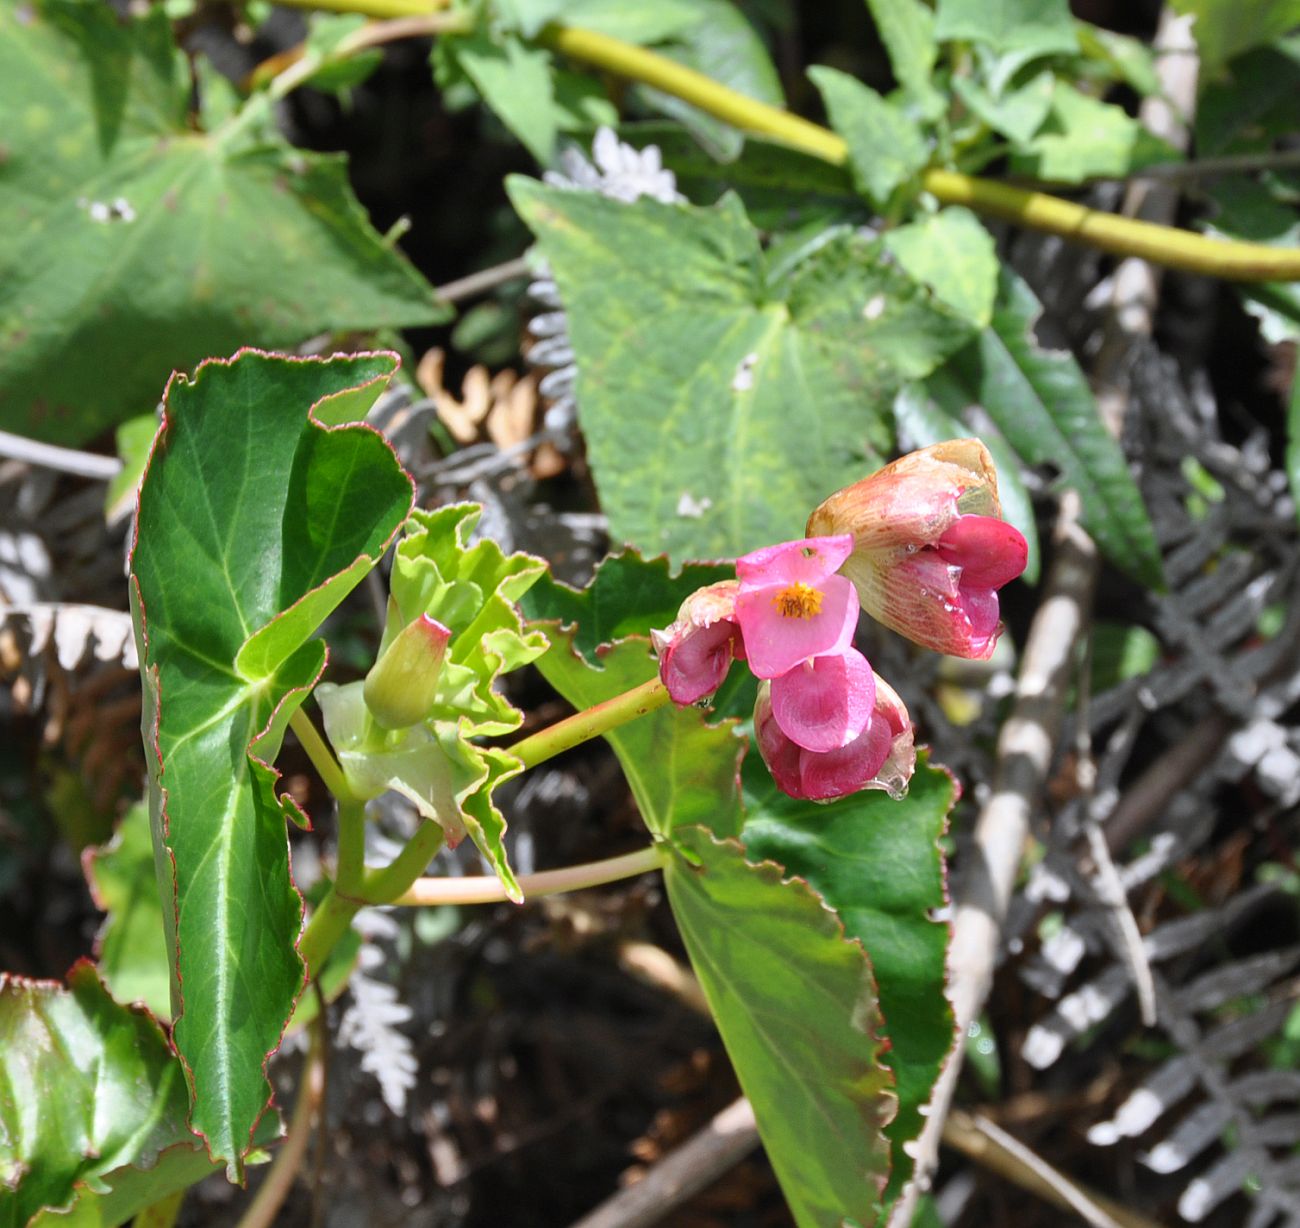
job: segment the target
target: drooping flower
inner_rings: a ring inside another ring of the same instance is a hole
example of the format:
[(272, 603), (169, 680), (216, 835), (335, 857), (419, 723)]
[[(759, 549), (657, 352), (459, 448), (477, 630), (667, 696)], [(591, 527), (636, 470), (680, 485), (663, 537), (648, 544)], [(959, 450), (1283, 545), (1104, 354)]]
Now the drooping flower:
[(848, 646), (842, 652), (811, 658), (769, 682), (773, 717), (785, 736), (804, 749), (824, 753), (844, 747), (857, 739), (871, 720), (876, 692), (874, 674), (865, 657), (854, 648)]
[(1018, 530), (1001, 520), (995, 469), (985, 446), (976, 439), (948, 441), (908, 454), (865, 479), (827, 498), (808, 519), (809, 539), (823, 539), (826, 534), (850, 534), (854, 547), (840, 570), (855, 586), (863, 608), (874, 618), (926, 647), (964, 658), (990, 657), (1000, 631), (997, 590), (1024, 571), (1028, 546)]
[(723, 581), (693, 592), (681, 606), (676, 619), (667, 629), (651, 631), (652, 642), (659, 658), (661, 678), (674, 702), (682, 706), (694, 703), (714, 693), (722, 683), (733, 659), (745, 658), (745, 649), (735, 614), (739, 582)]
[(757, 550), (736, 560), (739, 590), (734, 607), (750, 669), (760, 679), (778, 678), (811, 658), (841, 654), (850, 643), (860, 614), (858, 600), (850, 582), (836, 573), (853, 549), (852, 537), (843, 534), (787, 542)]
[(778, 787), (790, 797), (824, 802), (866, 789), (883, 789), (896, 799), (904, 794), (916, 764), (912, 722), (900, 698), (879, 675), (874, 675), (874, 700), (869, 719), (860, 734), (845, 746), (819, 752), (799, 745), (788, 736), (777, 719), (772, 698), (773, 683), (764, 683), (760, 687), (754, 715), (754, 724), (757, 746)]

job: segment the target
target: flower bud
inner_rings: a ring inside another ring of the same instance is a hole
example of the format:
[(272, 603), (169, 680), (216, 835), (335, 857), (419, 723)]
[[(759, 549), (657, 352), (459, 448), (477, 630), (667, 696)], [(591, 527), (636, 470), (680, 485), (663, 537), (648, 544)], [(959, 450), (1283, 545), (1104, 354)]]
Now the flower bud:
[(736, 597), (739, 586), (737, 581), (722, 581), (695, 591), (683, 603), (674, 622), (664, 630), (652, 630), (651, 639), (659, 659), (661, 678), (674, 702), (684, 707), (714, 694), (725, 678), (733, 659), (744, 659), (745, 652), (735, 614)]
[(806, 530), (810, 536), (845, 533), (853, 537), (853, 552), (840, 570), (855, 585), (863, 608), (877, 620), (928, 648), (962, 657), (986, 659), (992, 652), (1000, 631), (997, 589), (1024, 571), (1028, 545), (1017, 529), (1001, 520), (995, 469), (985, 446), (976, 439), (947, 441), (906, 455), (871, 476), (829, 497), (811, 516)]
[(363, 693), (366, 705), (376, 722), (385, 729), (400, 729), (415, 725), (426, 719), (436, 703), (438, 684), (451, 632), (447, 627), (426, 615), (421, 615), (397, 633), (366, 676)]

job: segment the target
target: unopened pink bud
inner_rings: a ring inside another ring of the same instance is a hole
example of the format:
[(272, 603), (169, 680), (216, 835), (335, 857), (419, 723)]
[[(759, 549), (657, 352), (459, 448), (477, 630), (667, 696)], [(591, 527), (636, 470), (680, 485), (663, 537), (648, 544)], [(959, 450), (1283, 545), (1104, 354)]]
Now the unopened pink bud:
[(399, 631), (366, 676), (363, 693), (366, 705), (377, 723), (386, 730), (412, 727), (427, 718), (436, 703), (438, 683), (451, 633), (447, 627), (427, 615), (422, 615)]
[(674, 702), (684, 707), (714, 694), (725, 678), (733, 659), (744, 658), (745, 652), (735, 615), (736, 597), (740, 587), (737, 581), (722, 581), (700, 589), (689, 596), (680, 608), (677, 618), (667, 629), (651, 631), (652, 641), (659, 658), (661, 678)]

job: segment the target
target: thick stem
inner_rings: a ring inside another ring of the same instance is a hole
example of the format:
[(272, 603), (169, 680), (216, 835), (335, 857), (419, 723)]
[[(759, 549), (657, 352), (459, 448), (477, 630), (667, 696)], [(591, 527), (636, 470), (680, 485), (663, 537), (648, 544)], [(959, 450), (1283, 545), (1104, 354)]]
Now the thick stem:
[(671, 698), (662, 682), (656, 677), (639, 686), (576, 714), (519, 741), (509, 748), (509, 753), (519, 759), (527, 769), (667, 704)]
[(319, 974), (330, 952), (347, 932), (355, 915), (364, 904), (362, 899), (341, 896), (336, 887), (331, 887), (322, 902), (315, 908), (298, 944), (299, 954), (305, 964), (308, 978), (314, 980)]
[(291, 715), (289, 724), (325, 785), (338, 801), (340, 805), (357, 800), (347, 782), (342, 770), (325, 742), (303, 709), (299, 706)]
[(366, 870), (364, 861), (365, 847), (365, 817), (364, 803), (358, 800), (340, 801), (338, 805), (338, 843), (335, 881), (338, 891), (346, 897), (357, 897), (362, 889)]
[[(518, 882), (525, 898), (544, 896), (608, 884), (661, 868), (668, 854), (660, 846), (654, 845), (636, 852), (595, 862), (519, 876)], [(392, 902), (399, 905), (420, 905), (473, 904), (503, 902), (508, 898), (503, 885), (497, 877), (421, 878)]]
[[(1137, 256), (1161, 265), (1236, 280), (1300, 280), (1300, 251), (1206, 237), (1170, 227), (1099, 212), (1057, 197), (943, 169), (923, 171), (920, 186), (947, 204), (965, 204), (972, 209), (1124, 256)], [(811, 122), (728, 89), (707, 76), (677, 64), (657, 54), (589, 30), (550, 25), (541, 30), (537, 40), (552, 49), (615, 74), (660, 88), (743, 130), (772, 137), (829, 162), (843, 165), (848, 159), (847, 145), (839, 136)]]
[(394, 901), (410, 888), (428, 865), (443, 843), (442, 827), (431, 821), (425, 821), (389, 866), (367, 872), (361, 894), (366, 902), (374, 904), (386, 904)]

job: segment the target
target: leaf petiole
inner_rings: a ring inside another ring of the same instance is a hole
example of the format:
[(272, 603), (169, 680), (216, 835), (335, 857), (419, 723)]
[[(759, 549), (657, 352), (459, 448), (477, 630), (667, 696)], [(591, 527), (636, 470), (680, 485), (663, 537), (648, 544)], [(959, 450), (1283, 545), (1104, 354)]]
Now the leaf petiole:
[(304, 750), (326, 786), (342, 806), (346, 802), (354, 802), (358, 800), (353, 793), (340, 766), (327, 745), (303, 709), (299, 707), (290, 715), (289, 726), (297, 736)]
[[(664, 845), (656, 844), (629, 854), (584, 864), (519, 876), (519, 885), (526, 897), (536, 897), (562, 893), (606, 884), (637, 876), (661, 868), (669, 856)], [(495, 876), (453, 878), (433, 877), (420, 878), (391, 903), (401, 905), (434, 906), (452, 904), (473, 904), (501, 902), (508, 898), (503, 885)]]

